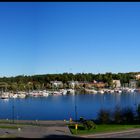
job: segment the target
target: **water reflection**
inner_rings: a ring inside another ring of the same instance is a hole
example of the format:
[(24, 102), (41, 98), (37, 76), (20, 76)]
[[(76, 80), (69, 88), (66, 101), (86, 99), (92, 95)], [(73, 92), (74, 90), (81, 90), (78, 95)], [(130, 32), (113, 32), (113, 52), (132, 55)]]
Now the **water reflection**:
[[(67, 119), (67, 121), (70, 117), (74, 119), (76, 118), (76, 111), (77, 113), (77, 118), (81, 117), (80, 116), (84, 117), (88, 119), (96, 118), (98, 113), (100, 109), (108, 109), (112, 112), (116, 106), (119, 106), (123, 108), (128, 106), (134, 108), (132, 109), (136, 109), (136, 107), (140, 102), (140, 93), (133, 92), (135, 93), (111, 93), (99, 94), (101, 93), (93, 94), (76, 94), (76, 96), (71, 95), (61, 96), (50, 96), (42, 98), (42, 97), (38, 98), (28, 97), (30, 98), (20, 99), (14, 99), (4, 100), (0, 99), (0, 109), (1, 115), (0, 113), (0, 118), (5, 118), (12, 119), (12, 110), (13, 100), (14, 102), (14, 117), (19, 119), (42, 120), (62, 120)], [(76, 108), (75, 110), (75, 106), (76, 104)]]

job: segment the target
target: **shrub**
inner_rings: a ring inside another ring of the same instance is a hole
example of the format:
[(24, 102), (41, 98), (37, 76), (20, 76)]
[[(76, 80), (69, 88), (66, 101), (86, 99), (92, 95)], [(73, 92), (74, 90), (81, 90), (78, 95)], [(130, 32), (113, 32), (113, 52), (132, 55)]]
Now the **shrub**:
[(137, 113), (139, 121), (140, 121), (140, 104), (138, 104), (137, 111)]
[(122, 121), (125, 123), (133, 123), (134, 121), (134, 114), (131, 108), (128, 107), (128, 108), (123, 109), (122, 114)]
[(110, 115), (109, 111), (105, 110), (102, 109), (102, 111), (101, 109), (98, 115), (98, 119), (100, 123), (106, 124), (110, 122)]
[(93, 128), (95, 129), (96, 127), (96, 125), (93, 121), (89, 120), (85, 120), (83, 123), (84, 128), (89, 130)]
[(79, 121), (82, 123), (85, 121), (83, 117), (82, 118), (81, 116)]
[(120, 124), (122, 121), (122, 112), (120, 108), (120, 107), (117, 106), (115, 109), (113, 117), (114, 117), (114, 122), (118, 124)]

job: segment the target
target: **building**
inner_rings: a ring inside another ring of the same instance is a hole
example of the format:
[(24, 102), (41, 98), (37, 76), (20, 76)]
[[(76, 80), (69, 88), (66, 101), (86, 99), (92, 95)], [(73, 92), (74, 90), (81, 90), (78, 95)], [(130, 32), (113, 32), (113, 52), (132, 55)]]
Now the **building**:
[(100, 88), (104, 88), (106, 85), (106, 83), (102, 82), (96, 82), (98, 83), (94, 83), (94, 87)]
[(60, 86), (64, 86), (63, 85), (62, 81), (52, 81), (50, 82), (52, 87), (55, 88), (59, 88)]
[(77, 81), (68, 81), (69, 87), (74, 88), (75, 88), (76, 85), (79, 85), (79, 82)]
[(136, 74), (138, 75), (135, 75), (136, 80), (139, 80), (140, 78), (140, 74)]
[(120, 80), (113, 80), (113, 87), (118, 88), (122, 87), (121, 86)]
[(137, 86), (137, 81), (135, 80), (130, 80), (129, 83), (129, 87), (132, 88), (136, 88)]
[(87, 88), (94, 88), (92, 87), (100, 88), (104, 88), (106, 85), (106, 83), (102, 82), (98, 82), (94, 80), (93, 82), (80, 82), (79, 84)]

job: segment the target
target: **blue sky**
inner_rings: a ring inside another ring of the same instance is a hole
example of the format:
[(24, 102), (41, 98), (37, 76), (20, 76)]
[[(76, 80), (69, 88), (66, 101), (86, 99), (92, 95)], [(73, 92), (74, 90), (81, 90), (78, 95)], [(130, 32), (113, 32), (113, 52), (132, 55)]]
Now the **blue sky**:
[(51, 2), (5, 2), (0, 2), (0, 71), (0, 76), (32, 75), (36, 74), (59, 73), (67, 72), (78, 73), (85, 72), (98, 73), (113, 72), (111, 73), (126, 72), (133, 72), (140, 71), (140, 30), (140, 3), (124, 2)]

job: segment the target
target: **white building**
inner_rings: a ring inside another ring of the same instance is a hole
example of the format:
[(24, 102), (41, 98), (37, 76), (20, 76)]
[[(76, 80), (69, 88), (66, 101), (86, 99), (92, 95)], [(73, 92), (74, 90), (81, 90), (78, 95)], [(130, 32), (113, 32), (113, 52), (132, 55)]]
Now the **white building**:
[(138, 75), (135, 75), (137, 81), (138, 80), (140, 79), (140, 74), (136, 74)]
[(137, 84), (137, 81), (135, 80), (130, 80), (129, 83), (129, 87), (132, 88), (136, 88)]
[(113, 80), (113, 84), (115, 88), (120, 88), (121, 86), (120, 80)]
[(63, 85), (62, 81), (52, 81), (50, 82), (52, 86), (52, 87), (57, 88), (61, 86), (62, 85)]
[(76, 85), (79, 85), (79, 82), (77, 81), (68, 81), (68, 83), (71, 88), (75, 88)]

